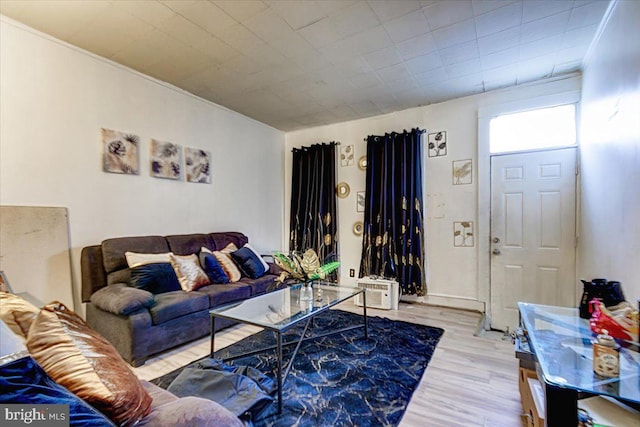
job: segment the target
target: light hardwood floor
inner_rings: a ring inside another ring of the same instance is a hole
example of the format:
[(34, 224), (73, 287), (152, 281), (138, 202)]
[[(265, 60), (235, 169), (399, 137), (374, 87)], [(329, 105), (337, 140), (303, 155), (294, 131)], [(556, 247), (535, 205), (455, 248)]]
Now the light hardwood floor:
[[(526, 425), (521, 415), (522, 409), (518, 387), (518, 365), (511, 342), (498, 339), (474, 336), (481, 317), (480, 313), (434, 306), (401, 303), (398, 311), (368, 309), (368, 315), (383, 317), (443, 328), (445, 332), (439, 343), (418, 387), (415, 391), (399, 427), (441, 427), (472, 426), (497, 427), (521, 427)], [(151, 380), (208, 354), (210, 341), (207, 337), (149, 360), (144, 366), (133, 369), (140, 378)], [(216, 350), (227, 346), (261, 329), (247, 325), (238, 325), (216, 333)], [(344, 310), (361, 313), (363, 309), (348, 301), (336, 307)]]

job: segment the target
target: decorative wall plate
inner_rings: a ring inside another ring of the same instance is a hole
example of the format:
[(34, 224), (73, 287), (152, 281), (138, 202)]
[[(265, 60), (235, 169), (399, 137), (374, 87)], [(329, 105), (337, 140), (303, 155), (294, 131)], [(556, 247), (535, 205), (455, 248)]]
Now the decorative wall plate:
[(336, 187), (337, 196), (340, 198), (345, 198), (349, 195), (350, 191), (350, 188), (348, 184), (344, 182), (340, 182)]
[(358, 162), (358, 168), (363, 171), (366, 170), (367, 166), (367, 157), (365, 156), (361, 156)]
[(357, 236), (361, 236), (363, 233), (363, 223), (362, 221), (358, 221), (354, 223), (353, 228), (353, 233)]

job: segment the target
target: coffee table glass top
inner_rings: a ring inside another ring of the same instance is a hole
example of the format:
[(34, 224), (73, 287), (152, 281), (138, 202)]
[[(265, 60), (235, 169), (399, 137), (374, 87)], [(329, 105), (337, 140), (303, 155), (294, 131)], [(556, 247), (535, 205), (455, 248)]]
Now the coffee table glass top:
[(574, 389), (580, 391), (626, 399), (636, 403), (640, 402), (640, 355), (632, 346), (620, 348), (620, 376), (615, 378), (600, 377), (593, 372), (593, 348), (591, 342), (593, 336), (587, 320), (579, 318), (578, 309), (523, 303), (518, 303), (520, 314), (527, 332), (531, 347), (535, 354), (546, 382), (558, 387)]
[(304, 285), (298, 284), (236, 303), (223, 306), (210, 311), (211, 315), (252, 324), (275, 330), (283, 330), (297, 322), (340, 303), (362, 292), (362, 288), (338, 286), (333, 284), (319, 282), (313, 282), (310, 293), (304, 289)]

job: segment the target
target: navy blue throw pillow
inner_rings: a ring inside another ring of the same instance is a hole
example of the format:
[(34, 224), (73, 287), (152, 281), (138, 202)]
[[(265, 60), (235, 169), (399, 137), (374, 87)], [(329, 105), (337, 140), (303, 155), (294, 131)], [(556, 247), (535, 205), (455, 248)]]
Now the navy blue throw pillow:
[(9, 363), (0, 367), (0, 388), (2, 392), (0, 396), (0, 403), (7, 404), (64, 404), (69, 406), (69, 416), (68, 425), (72, 427), (116, 426), (101, 413), (49, 377), (39, 365), (29, 356)]
[(181, 290), (181, 287), (173, 267), (170, 263), (153, 263), (132, 268), (130, 282), (132, 287), (142, 289), (155, 294), (159, 294), (174, 291)]
[(205, 252), (201, 252), (199, 257), (202, 268), (209, 278), (209, 279), (212, 284), (225, 284), (229, 283), (229, 278), (218, 261), (213, 254)]
[(255, 253), (250, 249), (246, 247), (243, 247), (238, 250), (231, 253), (231, 257), (238, 266), (244, 275), (252, 279), (258, 278), (264, 275), (266, 271), (263, 264)]

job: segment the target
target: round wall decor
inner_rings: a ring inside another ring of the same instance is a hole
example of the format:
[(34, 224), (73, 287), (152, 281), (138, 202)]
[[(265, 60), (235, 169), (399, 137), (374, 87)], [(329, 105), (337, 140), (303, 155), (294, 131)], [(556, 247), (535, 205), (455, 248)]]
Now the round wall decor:
[(363, 223), (362, 221), (358, 221), (354, 223), (353, 228), (353, 233), (357, 236), (361, 236), (363, 233)]
[(350, 189), (349, 185), (345, 182), (340, 182), (336, 187), (337, 196), (340, 198), (345, 198), (349, 195), (350, 191)]
[(367, 166), (367, 157), (365, 156), (361, 156), (358, 162), (358, 168), (361, 170), (366, 170)]

